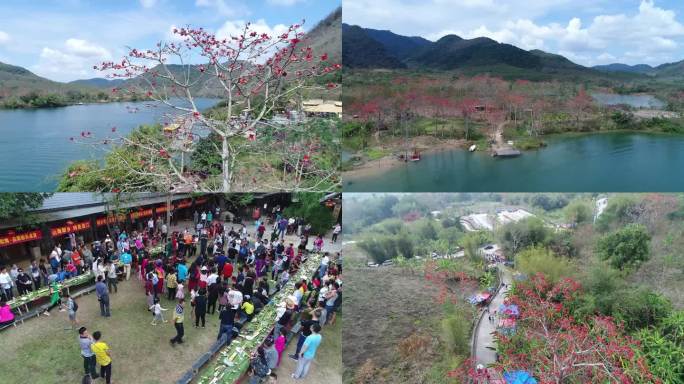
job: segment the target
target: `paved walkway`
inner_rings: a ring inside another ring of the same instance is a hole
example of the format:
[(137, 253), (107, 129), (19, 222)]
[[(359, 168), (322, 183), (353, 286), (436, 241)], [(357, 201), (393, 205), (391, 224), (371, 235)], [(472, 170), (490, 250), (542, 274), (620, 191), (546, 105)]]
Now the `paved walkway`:
[[(475, 331), (477, 333), (475, 353), (474, 359), (476, 363), (486, 366), (496, 361), (495, 344), (494, 335), (496, 331), (496, 323), (488, 320), (488, 315), (484, 313), (483, 317)], [(489, 305), (490, 312), (493, 313), (503, 302), (512, 282), (512, 273), (510, 269), (499, 263), (498, 267), (501, 271), (502, 282), (506, 286), (501, 288), (496, 296), (492, 300)]]

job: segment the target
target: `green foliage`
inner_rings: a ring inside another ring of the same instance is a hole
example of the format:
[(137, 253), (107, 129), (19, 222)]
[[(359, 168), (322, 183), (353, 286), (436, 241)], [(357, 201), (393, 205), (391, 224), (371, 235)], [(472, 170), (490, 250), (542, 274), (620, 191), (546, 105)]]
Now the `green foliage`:
[(438, 236), (435, 226), (432, 220), (428, 219), (423, 219), (416, 223), (418, 234), (422, 239), (429, 240), (437, 240)]
[(556, 233), (550, 234), (550, 238), (547, 242), (547, 247), (551, 250), (556, 254), (563, 257), (573, 258), (577, 256), (578, 250), (573, 241), (573, 233), (569, 231), (561, 231)]
[(644, 287), (634, 287), (627, 284), (619, 270), (600, 264), (592, 267), (582, 278), (582, 285), (584, 293), (577, 302), (573, 313), (576, 318), (582, 319), (589, 315), (598, 314), (613, 317), (623, 322), (628, 330), (632, 331), (655, 326), (661, 324), (671, 315), (672, 305), (668, 299), (663, 296)]
[(492, 240), (491, 232), (485, 231), (478, 231), (474, 232), (468, 232), (464, 234), (461, 238), (459, 242), (460, 246), (464, 249), (465, 256), (470, 260), (474, 262), (478, 262), (482, 260), (482, 259), (478, 253), (478, 248), (483, 245), (491, 242)]
[(603, 232), (613, 226), (621, 225), (633, 222), (639, 203), (633, 196), (618, 195), (610, 199), (608, 205), (596, 222), (596, 227)]
[(32, 218), (28, 211), (34, 209), (41, 207), (44, 199), (51, 195), (47, 193), (0, 193), (0, 220), (14, 219), (24, 224), (30, 223)]
[(634, 224), (630, 224), (615, 232), (606, 235), (599, 239), (596, 248), (596, 252), (603, 260), (607, 260), (613, 267), (622, 270), (638, 267), (640, 264), (648, 259), (649, 255), (650, 236), (643, 225)]
[(571, 223), (581, 224), (583, 223), (590, 222), (592, 218), (592, 210), (588, 202), (581, 200), (577, 199), (569, 203), (564, 209), (564, 216), (567, 221)]
[(381, 263), (387, 260), (400, 256), (406, 259), (410, 259), (414, 256), (413, 251), (414, 244), (405, 231), (395, 235), (372, 233), (364, 235), (357, 245), (363, 250), (377, 263)]
[(645, 120), (644, 124), (648, 129), (655, 130), (667, 133), (684, 133), (684, 124), (681, 119), (679, 120), (675, 119), (655, 118)]
[(383, 221), (375, 225), (370, 228), (371, 231), (385, 233), (394, 235), (399, 233), (404, 227), (404, 222), (400, 219), (396, 218), (392, 218)]
[(297, 202), (286, 207), (283, 213), (286, 217), (302, 217), (311, 225), (313, 234), (325, 234), (331, 229), (334, 224), (335, 219), (329, 208), (321, 204), (320, 200), (324, 197), (325, 193), (297, 193)]
[(532, 217), (513, 223), (506, 224), (497, 231), (497, 236), (499, 243), (507, 253), (515, 254), (525, 248), (533, 246), (545, 244), (549, 236), (549, 231), (544, 225), (543, 221), (537, 217)]
[(403, 216), (408, 213), (415, 212), (423, 213), (427, 213), (429, 210), (428, 206), (421, 200), (420, 195), (414, 194), (410, 194), (402, 197), (398, 202), (392, 209), (393, 213), (398, 216)]
[(619, 291), (613, 298), (613, 311), (612, 315), (617, 319), (623, 321), (627, 329), (632, 331), (656, 325), (670, 314), (672, 310), (672, 306), (669, 300), (663, 296), (648, 289), (644, 288), (630, 288)]
[(192, 161), (192, 168), (198, 170), (207, 174), (216, 176), (222, 174), (221, 143), (221, 138), (217, 133), (211, 132), (208, 136), (200, 138), (191, 157)]
[(458, 355), (467, 355), (469, 351), (470, 341), (470, 332), (471, 322), (462, 315), (467, 312), (463, 310), (459, 310), (458, 307), (452, 305), (447, 307), (445, 317), (441, 322), (442, 330), (441, 337), (447, 348), (452, 353)]
[(576, 269), (571, 262), (561, 257), (556, 256), (554, 253), (543, 247), (531, 247), (521, 251), (515, 257), (516, 268), (520, 271), (530, 276), (539, 273), (544, 274), (550, 281), (555, 282), (559, 281), (562, 277), (570, 277), (574, 275)]
[(666, 383), (677, 384), (684, 383), (684, 348), (676, 343), (656, 329), (643, 329), (636, 333), (636, 339), (640, 342), (641, 350), (647, 361), (651, 372)]
[(532, 205), (543, 209), (546, 211), (552, 211), (550, 210), (560, 209), (564, 207), (568, 204), (568, 200), (564, 196), (556, 194), (535, 194), (528, 200)]
[(634, 129), (635, 127), (634, 115), (630, 112), (626, 112), (617, 110), (619, 111), (614, 111), (611, 115), (611, 119), (616, 125), (617, 129)]
[[(112, 147), (110, 151), (106, 154), (103, 161), (77, 161), (71, 164), (61, 176), (57, 191), (62, 192), (89, 191), (110, 191), (117, 188), (123, 190), (128, 186), (135, 190), (143, 188), (147, 191), (168, 191), (168, 186), (148, 172), (149, 164), (145, 162), (149, 160), (149, 154), (147, 150), (135, 145), (121, 145)], [(134, 142), (146, 143), (151, 140), (164, 143), (169, 139), (163, 136), (161, 125), (143, 125), (129, 133), (128, 139)], [(153, 164), (158, 172), (168, 169), (168, 163), (165, 158), (157, 157)]]
[(345, 224), (345, 230), (350, 231), (347, 233), (356, 233), (362, 230), (366, 230), (370, 226), (383, 220), (393, 216), (393, 207), (397, 204), (399, 200), (397, 196), (389, 194), (379, 195), (380, 196), (365, 197), (362, 199), (345, 199), (345, 212), (344, 216)]

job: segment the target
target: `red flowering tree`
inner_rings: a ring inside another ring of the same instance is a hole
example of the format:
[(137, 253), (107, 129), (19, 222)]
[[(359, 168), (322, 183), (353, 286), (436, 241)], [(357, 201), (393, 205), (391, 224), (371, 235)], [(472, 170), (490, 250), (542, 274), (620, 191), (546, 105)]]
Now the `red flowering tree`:
[(593, 105), (593, 100), (591, 96), (587, 94), (584, 88), (580, 88), (576, 96), (569, 100), (568, 101), (568, 106), (572, 112), (575, 116), (576, 120), (576, 124), (578, 128), (581, 120), (585, 113), (591, 109)]
[[(130, 164), (131, 176), (149, 177), (180, 189), (228, 192), (232, 190), (239, 161), (238, 156), (245, 152), (252, 154), (262, 149), (259, 144), (262, 134), (287, 136), (293, 129), (292, 120), (301, 121), (301, 112), (293, 119), (274, 119), (276, 113), (288, 114), (289, 110), (301, 108), (300, 99), (304, 90), (314, 88), (336, 88), (336, 84), (329, 83), (326, 87), (316, 85), (313, 79), (337, 71), (342, 66), (328, 62), (327, 53), (316, 53), (309, 47), (299, 24), (292, 25), (282, 34), (275, 36), (260, 32), (247, 23), (238, 35), (220, 37), (201, 28), (176, 28), (174, 41), (157, 44), (156, 48), (143, 50), (133, 49), (120, 61), (102, 63), (94, 68), (107, 72), (110, 78), (132, 79), (111, 91), (145, 97), (170, 110), (166, 117), (163, 137), (116, 137), (96, 138), (84, 133), (81, 139), (88, 139), (95, 143), (114, 143), (136, 148), (137, 157), (134, 164)], [(217, 138), (213, 146), (220, 161), (219, 183), (203, 183), (204, 175), (188, 171), (186, 165), (199, 139), (210, 134)], [(198, 105), (198, 92), (209, 89), (220, 94), (222, 101), (211, 113), (204, 113)], [(286, 167), (295, 182), (287, 185), (277, 185), (277, 189), (305, 190), (300, 183), (303, 172)], [(304, 143), (307, 149), (301, 153), (301, 159), (313, 157), (306, 152), (317, 148)], [(123, 185), (121, 189), (140, 190), (140, 185)], [(286, 153), (291, 149), (288, 145), (278, 148), (280, 153)], [(322, 177), (329, 178), (338, 171), (334, 169)]]
[(479, 101), (475, 99), (465, 98), (459, 102), (458, 106), (465, 123), (465, 139), (468, 140), (470, 131), (470, 121), (472, 117), (476, 110), (476, 108), (479, 104)]
[[(581, 292), (581, 286), (571, 279), (564, 279), (555, 284), (551, 283), (539, 273), (528, 281), (516, 284), (509, 296), (512, 302), (519, 306), (520, 312), (516, 334), (510, 337), (499, 335), (497, 341), (499, 361), (492, 367), (499, 372), (524, 370), (529, 372), (541, 383), (657, 383), (661, 382), (650, 371), (645, 359), (638, 353), (639, 343), (623, 331), (622, 325), (607, 317), (593, 316), (583, 319), (574, 319), (571, 309)], [(450, 375), (477, 378), (477, 372), (467, 364)]]

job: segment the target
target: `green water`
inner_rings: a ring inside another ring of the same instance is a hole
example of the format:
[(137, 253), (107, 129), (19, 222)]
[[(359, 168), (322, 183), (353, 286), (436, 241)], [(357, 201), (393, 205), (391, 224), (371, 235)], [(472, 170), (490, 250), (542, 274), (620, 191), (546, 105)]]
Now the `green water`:
[(483, 152), (473, 153), (461, 149), (423, 155), (422, 161), (404, 164), (388, 170), (381, 170), (371, 175), (355, 178), (344, 176), (344, 192), (368, 192), (383, 191), (406, 192), (446, 192), (450, 191), (485, 192), (497, 191), (524, 192), (540, 191), (549, 192), (577, 192), (684, 191), (684, 136), (634, 133), (603, 133), (594, 134), (553, 137), (547, 140), (548, 147), (535, 151), (524, 152), (522, 156), (515, 158), (495, 158)]

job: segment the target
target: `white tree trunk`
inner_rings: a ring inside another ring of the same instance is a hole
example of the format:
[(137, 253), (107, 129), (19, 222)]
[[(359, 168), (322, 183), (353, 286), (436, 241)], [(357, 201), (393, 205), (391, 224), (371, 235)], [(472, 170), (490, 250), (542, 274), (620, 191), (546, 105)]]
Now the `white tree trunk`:
[(223, 192), (230, 192), (231, 183), (230, 182), (231, 175), (230, 152), (228, 144), (228, 136), (222, 136), (222, 151), (221, 155), (222, 161), (222, 180)]

